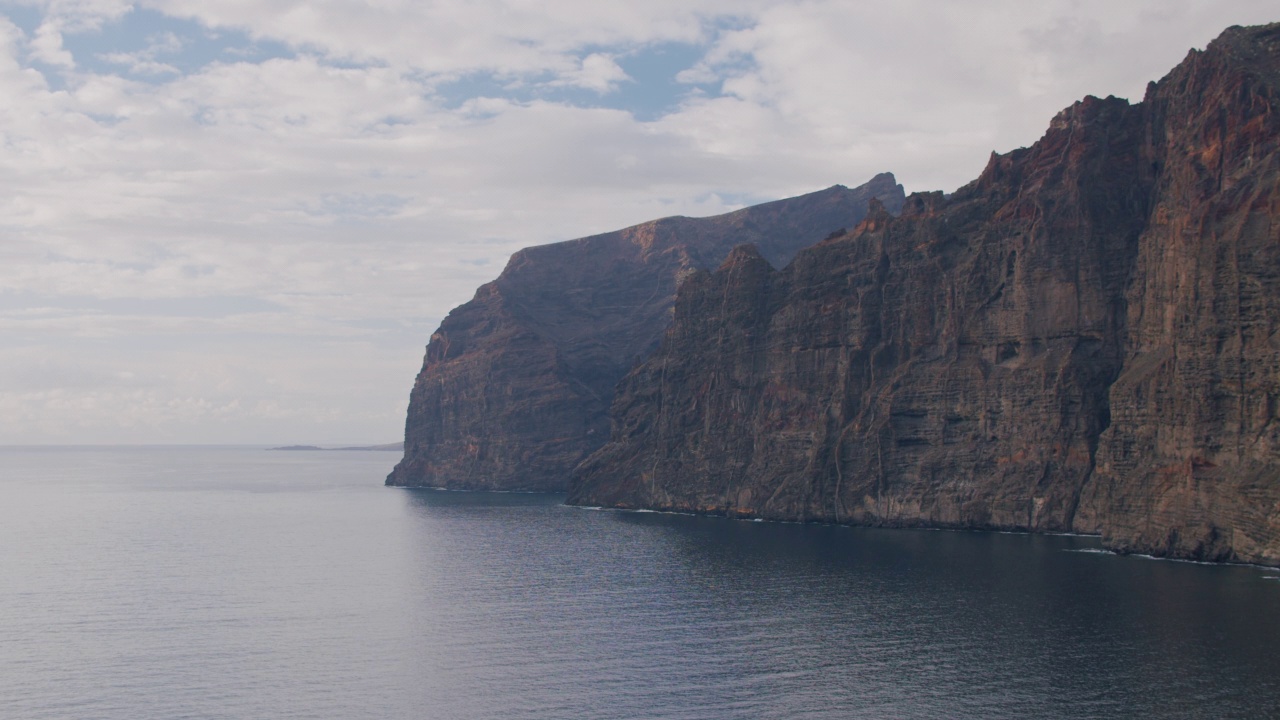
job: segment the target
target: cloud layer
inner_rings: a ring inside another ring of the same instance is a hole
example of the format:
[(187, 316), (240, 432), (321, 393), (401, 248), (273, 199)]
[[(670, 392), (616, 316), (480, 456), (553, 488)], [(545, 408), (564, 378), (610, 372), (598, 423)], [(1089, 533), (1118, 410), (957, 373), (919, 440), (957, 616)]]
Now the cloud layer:
[(1227, 26), (1274, 20), (1269, 2), (1210, 3), (1191, 0), (883, 3), (656, 0), (645, 3), (223, 0), (52, 0), (0, 3), (0, 262), (0, 442), (386, 442), (399, 437), (407, 395), (427, 337), (445, 313), (497, 273), (518, 247), (591, 234), (670, 214), (702, 215), (894, 171), (909, 190), (952, 189), (977, 175), (989, 154), (1032, 143), (1057, 110), (1086, 94), (1131, 96)]

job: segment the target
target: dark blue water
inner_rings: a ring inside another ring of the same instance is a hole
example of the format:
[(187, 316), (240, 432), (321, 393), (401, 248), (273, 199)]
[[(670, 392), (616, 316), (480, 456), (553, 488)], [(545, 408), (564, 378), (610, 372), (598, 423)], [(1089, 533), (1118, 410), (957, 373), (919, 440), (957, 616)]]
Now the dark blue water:
[(1256, 718), (1280, 714), (1280, 571), (1210, 566), (1110, 556), (1088, 538), (839, 528), (571, 509), (554, 496), (465, 494), (383, 488), (394, 453), (173, 449), (0, 449), (0, 718), (157, 718), (1118, 718)]

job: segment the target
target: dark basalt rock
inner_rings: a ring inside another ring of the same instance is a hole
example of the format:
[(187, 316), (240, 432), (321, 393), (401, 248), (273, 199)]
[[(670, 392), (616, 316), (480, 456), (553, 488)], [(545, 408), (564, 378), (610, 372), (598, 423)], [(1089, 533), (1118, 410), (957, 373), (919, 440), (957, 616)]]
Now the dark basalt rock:
[(897, 218), (877, 206), (853, 232), (823, 241), (777, 272), (753, 247), (738, 248), (716, 272), (696, 271), (681, 285), (671, 328), (658, 351), (623, 379), (612, 407), (612, 440), (579, 467), (570, 491), (570, 503), (845, 523), (1101, 533), (1111, 549), (1190, 558), (1280, 564), (1280, 222), (1280, 26), (1232, 29), (1149, 88), (1143, 103), (1089, 97), (1059, 114), (1035, 146), (992, 157), (981, 177), (952, 195), (912, 194)]
[(863, 218), (870, 198), (878, 198), (896, 211), (904, 195), (891, 174), (882, 174), (855, 190), (840, 186), (711, 218), (672, 217), (597, 236), (522, 250), (514, 255), (499, 279), (480, 288), (473, 300), (453, 310), (430, 340), (424, 364), (412, 391), (406, 424), (405, 456), (386, 480), (391, 485), (500, 490), (564, 490), (574, 467), (609, 438), (608, 410), (617, 383), (640, 358), (653, 351), (669, 322), (679, 279), (700, 268), (717, 266), (737, 243), (753, 241), (770, 261), (782, 267), (803, 247), (816, 243), (836, 229), (853, 226)]

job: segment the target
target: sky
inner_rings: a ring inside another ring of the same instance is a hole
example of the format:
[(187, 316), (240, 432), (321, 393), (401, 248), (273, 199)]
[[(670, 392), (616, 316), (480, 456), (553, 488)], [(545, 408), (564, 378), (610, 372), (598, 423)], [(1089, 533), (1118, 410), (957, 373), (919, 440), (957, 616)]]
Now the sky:
[(1056, 112), (1088, 94), (1140, 100), (1146, 86), (1230, 25), (1280, 21), (1280, 7), (1270, 0), (992, 0), (806, 1), (728, 0), (564, 1), (558, 0), (0, 0), (0, 444), (361, 444), (400, 440), (408, 398), (428, 337), (451, 308), (468, 300), (521, 247), (584, 236), (670, 215), (704, 216), (893, 172), (909, 191), (954, 190), (977, 176), (990, 155), (1034, 143)]

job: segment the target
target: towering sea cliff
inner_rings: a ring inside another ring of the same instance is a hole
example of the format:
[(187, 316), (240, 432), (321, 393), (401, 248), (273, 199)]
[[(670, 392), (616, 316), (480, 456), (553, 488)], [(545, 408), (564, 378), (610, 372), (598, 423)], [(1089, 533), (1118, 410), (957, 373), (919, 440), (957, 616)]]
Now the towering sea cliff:
[(570, 503), (694, 511), (735, 516), (851, 523), (1100, 533), (1109, 548), (1181, 557), (1280, 564), (1280, 222), (1280, 26), (1229, 29), (1203, 52), (1194, 51), (1135, 106), (1117, 98), (1087, 98), (1059, 114), (1036, 145), (993, 157), (979, 178), (952, 195), (912, 194), (896, 218), (879, 206), (851, 233), (825, 240), (778, 272), (754, 246), (737, 247), (716, 272), (694, 271), (679, 289), (673, 324), (658, 351), (624, 378), (612, 405), (612, 440), (578, 467), (570, 493)]
[(597, 236), (526, 249), (516, 253), (498, 279), (479, 288), (473, 300), (453, 310), (430, 339), (424, 363), (411, 393), (406, 425), (404, 457), (387, 479), (387, 484), (497, 490), (564, 490), (574, 467), (609, 438), (608, 411), (616, 384), (639, 359), (653, 351), (669, 322), (679, 279), (698, 269), (717, 266), (737, 242), (754, 242), (764, 257), (781, 268), (801, 249), (861, 221), (873, 197), (896, 211), (903, 201), (903, 191), (890, 174), (882, 174), (854, 190), (840, 186), (711, 218), (672, 217)]

